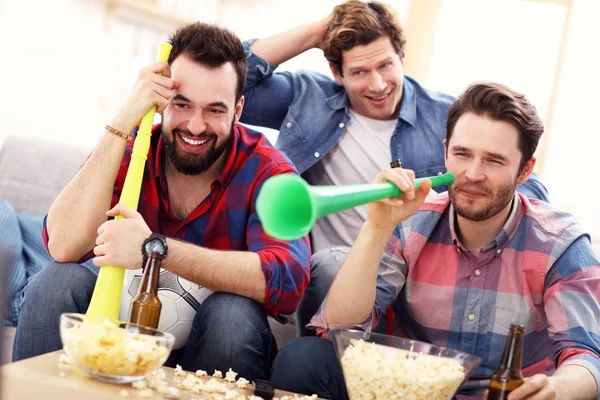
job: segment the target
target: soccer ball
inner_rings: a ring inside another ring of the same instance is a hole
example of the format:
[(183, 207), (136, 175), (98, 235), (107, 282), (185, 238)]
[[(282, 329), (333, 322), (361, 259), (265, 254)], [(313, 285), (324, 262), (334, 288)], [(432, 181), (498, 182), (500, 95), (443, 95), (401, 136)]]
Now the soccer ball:
[[(174, 349), (178, 349), (184, 346), (191, 330), (193, 320), (201, 304), (213, 291), (202, 286), (195, 284), (168, 271), (161, 269), (159, 278), (158, 295), (162, 305), (158, 328), (158, 330), (174, 334), (175, 340)], [(127, 321), (131, 300), (137, 295), (142, 277), (142, 269), (126, 271), (121, 299), (119, 320)]]

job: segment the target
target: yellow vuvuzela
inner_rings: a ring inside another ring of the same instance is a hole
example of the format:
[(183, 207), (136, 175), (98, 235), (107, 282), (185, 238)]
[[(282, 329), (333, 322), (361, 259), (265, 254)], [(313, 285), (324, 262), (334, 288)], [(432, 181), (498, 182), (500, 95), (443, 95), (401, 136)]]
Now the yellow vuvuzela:
[[(96, 323), (108, 318), (113, 321), (118, 320), (121, 295), (125, 272), (123, 268), (112, 266), (102, 266), (100, 270), (89, 307), (86, 314), (86, 319)], [(123, 188), (119, 202), (137, 210), (145, 165), (150, 146), (152, 125), (157, 107), (153, 106), (144, 116), (141, 121), (132, 151), (131, 158)], [(159, 61), (164, 61), (168, 60), (172, 45), (163, 42), (160, 46)], [(120, 215), (115, 219), (124, 219)]]

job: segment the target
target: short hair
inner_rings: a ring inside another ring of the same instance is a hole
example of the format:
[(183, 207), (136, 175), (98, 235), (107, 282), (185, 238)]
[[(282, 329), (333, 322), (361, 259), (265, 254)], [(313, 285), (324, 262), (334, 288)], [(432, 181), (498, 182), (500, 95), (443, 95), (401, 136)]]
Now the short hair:
[(326, 58), (342, 75), (342, 53), (358, 45), (367, 45), (382, 36), (388, 36), (396, 53), (401, 56), (406, 40), (403, 28), (394, 10), (389, 6), (377, 1), (364, 2), (359, 0), (348, 0), (333, 9), (324, 37), (322, 47)]
[(446, 129), (446, 141), (450, 142), (456, 123), (462, 115), (469, 112), (479, 116), (485, 116), (491, 119), (509, 123), (517, 129), (519, 134), (519, 148), (522, 155), (519, 172), (523, 170), (525, 163), (532, 158), (544, 129), (543, 123), (537, 112), (535, 106), (528, 101), (523, 94), (517, 92), (501, 84), (489, 82), (481, 82), (470, 85), (449, 108)]
[(194, 61), (210, 68), (216, 68), (226, 63), (231, 62), (235, 69), (237, 77), (236, 97), (235, 99), (236, 103), (241, 97), (245, 85), (248, 63), (241, 40), (236, 34), (225, 28), (212, 24), (197, 22), (183, 27), (177, 30), (169, 39), (169, 43), (173, 46), (168, 59), (169, 65), (179, 56), (183, 54), (187, 56)]

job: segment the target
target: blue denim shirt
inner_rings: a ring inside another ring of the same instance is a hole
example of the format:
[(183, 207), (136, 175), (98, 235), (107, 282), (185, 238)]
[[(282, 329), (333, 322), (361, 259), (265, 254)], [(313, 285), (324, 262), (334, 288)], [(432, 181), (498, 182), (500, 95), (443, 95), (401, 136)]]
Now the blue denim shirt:
[[(329, 152), (339, 140), (350, 118), (348, 114), (350, 103), (344, 87), (328, 76), (310, 71), (290, 72), (275, 72), (277, 66), (269, 63), (251, 51), (250, 46), (256, 39), (243, 42), (249, 62), (246, 84), (243, 93), (246, 99), (241, 122), (280, 130), (276, 146), (288, 156), (302, 174)], [(401, 161), (404, 168), (413, 170), (417, 178), (431, 176), (446, 172), (443, 142), (446, 136), (447, 111), (455, 99), (448, 95), (426, 89), (413, 79), (405, 75), (398, 119), (395, 131), (390, 140), (392, 159)], [(548, 201), (548, 191), (534, 174), (527, 182), (517, 189), (529, 197)], [(446, 191), (447, 187), (437, 187), (436, 191)]]

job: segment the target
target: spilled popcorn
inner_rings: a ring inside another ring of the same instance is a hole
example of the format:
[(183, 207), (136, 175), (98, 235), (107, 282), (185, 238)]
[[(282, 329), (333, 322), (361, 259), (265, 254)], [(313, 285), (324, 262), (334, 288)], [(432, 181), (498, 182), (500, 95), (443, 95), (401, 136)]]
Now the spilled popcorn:
[[(259, 397), (254, 395), (248, 395), (239, 391), (239, 389), (252, 389), (251, 383), (243, 377), (235, 378), (239, 375), (229, 367), (224, 379), (221, 371), (215, 370), (212, 377), (202, 370), (197, 370), (194, 374), (185, 372), (181, 366), (177, 365), (173, 372), (174, 378), (171, 380), (177, 387), (171, 385), (164, 369), (160, 368), (146, 374), (144, 379), (130, 383), (133, 391), (122, 389), (119, 393), (120, 397), (127, 398), (156, 398), (154, 394), (159, 394), (163, 399), (174, 400), (180, 399), (184, 390), (201, 397), (191, 397), (192, 400), (206, 399), (211, 400), (263, 400)], [(307, 396), (293, 395), (295, 396), (284, 396), (280, 398), (274, 397), (273, 400), (317, 400), (317, 395)], [(59, 366), (65, 363), (67, 355), (59, 357)], [(63, 371), (60, 376), (67, 376)]]
[(228, 372), (226, 372), (225, 380), (229, 382), (234, 382), (236, 381), (236, 377), (238, 374), (231, 369), (233, 368), (229, 368)]

